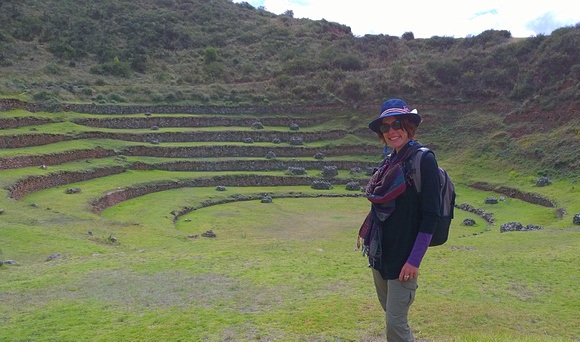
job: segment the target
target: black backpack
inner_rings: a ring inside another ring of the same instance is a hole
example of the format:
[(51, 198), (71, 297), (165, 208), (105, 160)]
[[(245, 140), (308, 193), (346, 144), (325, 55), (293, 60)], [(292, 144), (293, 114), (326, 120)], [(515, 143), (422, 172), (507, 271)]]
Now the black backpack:
[[(456, 193), (454, 185), (448, 174), (443, 168), (439, 167), (440, 189), (440, 208), (439, 219), (435, 228), (430, 245), (431, 246), (438, 246), (444, 244), (448, 238), (450, 224), (454, 216), (454, 210)], [(420, 164), (422, 156), (427, 153), (434, 153), (426, 147), (419, 147), (409, 156), (410, 169), (417, 192), (421, 193), (421, 179)]]

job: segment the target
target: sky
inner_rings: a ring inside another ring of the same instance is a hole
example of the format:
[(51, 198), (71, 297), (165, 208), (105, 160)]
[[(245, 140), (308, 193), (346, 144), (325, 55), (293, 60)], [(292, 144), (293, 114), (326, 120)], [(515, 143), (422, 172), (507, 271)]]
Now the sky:
[(515, 0), (488, 0), (484, 1), (472, 0), (403, 0), (399, 1), (383, 0), (234, 0), (234, 2), (246, 2), (257, 8), (263, 6), (266, 11), (276, 14), (282, 14), (289, 10), (293, 12), (294, 18), (308, 18), (314, 20), (323, 19), (348, 26), (356, 37), (368, 34), (381, 34), (400, 37), (406, 32), (412, 32), (415, 38), (430, 38), (434, 36), (460, 38), (477, 35), (489, 29), (511, 31), (512, 37), (528, 37), (540, 35), (549, 35), (555, 29), (566, 26), (573, 26), (580, 22), (580, 1), (568, 0), (533, 0), (529, 1)]

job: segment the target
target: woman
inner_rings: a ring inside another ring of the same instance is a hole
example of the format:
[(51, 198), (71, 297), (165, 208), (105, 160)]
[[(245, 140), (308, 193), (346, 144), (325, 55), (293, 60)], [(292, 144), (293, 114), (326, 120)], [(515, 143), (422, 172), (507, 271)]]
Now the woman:
[(418, 193), (413, 184), (413, 173), (409, 164), (410, 158), (415, 150), (422, 145), (415, 140), (415, 135), (421, 119), (416, 110), (410, 111), (408, 105), (402, 99), (390, 99), (383, 103), (379, 117), (369, 124), (369, 128), (378, 134), (380, 140), (394, 151), (386, 157), (382, 165), (373, 175), (366, 189), (366, 195), (371, 203), (371, 209), (359, 232), (359, 245), (362, 238), (364, 251), (369, 257), (369, 265), (372, 270), (375, 286), (379, 301), (386, 314), (386, 331), (387, 341), (415, 341), (408, 323), (408, 311), (414, 300), (420, 264), (429, 246), (438, 217), (440, 203), (438, 166), (433, 153), (426, 153), (421, 160), (420, 170), (422, 179), (421, 193)]

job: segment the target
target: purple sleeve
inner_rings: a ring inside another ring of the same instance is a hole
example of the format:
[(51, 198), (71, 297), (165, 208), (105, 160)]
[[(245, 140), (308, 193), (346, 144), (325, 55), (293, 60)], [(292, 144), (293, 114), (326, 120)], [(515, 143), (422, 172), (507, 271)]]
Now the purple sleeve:
[(439, 196), (439, 176), (437, 163), (432, 153), (428, 153), (423, 156), (421, 163), (422, 184), (421, 201), (422, 204), (421, 209), (422, 217), (418, 234), (413, 247), (409, 256), (407, 262), (413, 266), (419, 268), (421, 262), (428, 248), (433, 235), (434, 228), (437, 222), (440, 203)]
[(407, 262), (413, 266), (419, 268), (421, 262), (429, 246), (432, 236), (432, 234), (421, 232), (419, 232)]

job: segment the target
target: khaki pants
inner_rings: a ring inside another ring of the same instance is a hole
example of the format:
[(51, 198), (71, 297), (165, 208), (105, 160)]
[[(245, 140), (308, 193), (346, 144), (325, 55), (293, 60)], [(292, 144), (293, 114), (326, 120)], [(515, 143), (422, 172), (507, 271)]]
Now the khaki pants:
[(397, 279), (388, 280), (384, 280), (378, 271), (371, 267), (373, 274), (374, 282), (379, 301), (386, 314), (386, 336), (388, 342), (414, 342), (414, 337), (408, 324), (408, 312), (410, 307), (414, 300), (417, 287), (417, 278), (402, 282)]

